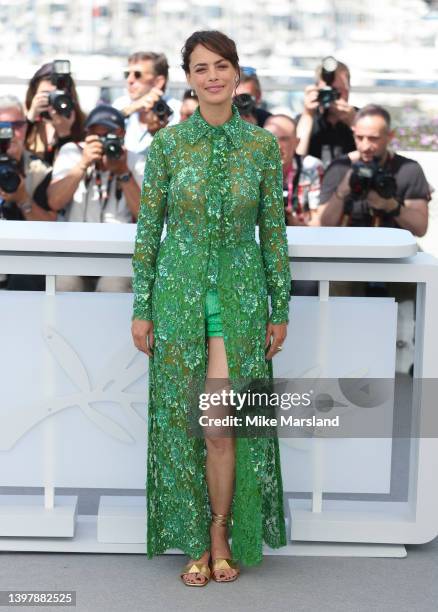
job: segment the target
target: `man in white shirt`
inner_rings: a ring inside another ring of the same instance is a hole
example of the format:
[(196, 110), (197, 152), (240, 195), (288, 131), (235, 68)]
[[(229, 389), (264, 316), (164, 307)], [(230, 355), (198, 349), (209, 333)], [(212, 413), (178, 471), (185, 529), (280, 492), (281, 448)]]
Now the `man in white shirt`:
[(179, 122), (180, 101), (165, 95), (169, 66), (165, 55), (161, 53), (147, 52), (135, 52), (128, 59), (128, 66), (124, 73), (126, 81), (128, 95), (115, 100), (113, 105), (123, 113), (126, 118), (126, 126), (125, 145), (128, 150), (145, 155), (151, 143), (153, 136), (150, 131), (148, 125), (150, 121), (150, 113), (157, 101), (163, 99), (174, 113), (164, 121), (162, 127), (168, 124), (172, 125)]
[[(63, 211), (64, 221), (116, 223), (132, 223), (136, 221), (139, 212), (140, 188), (143, 178), (144, 158), (140, 155), (127, 151), (123, 144), (124, 130), (124, 117), (118, 110), (106, 105), (100, 105), (91, 112), (86, 122), (87, 135), (84, 143), (67, 143), (61, 147), (53, 168), (52, 181), (48, 190), (48, 200), (51, 210)], [(56, 288), (60, 291), (81, 291), (86, 290), (131, 292), (131, 279), (122, 277), (79, 277), (61, 276), (56, 278)]]

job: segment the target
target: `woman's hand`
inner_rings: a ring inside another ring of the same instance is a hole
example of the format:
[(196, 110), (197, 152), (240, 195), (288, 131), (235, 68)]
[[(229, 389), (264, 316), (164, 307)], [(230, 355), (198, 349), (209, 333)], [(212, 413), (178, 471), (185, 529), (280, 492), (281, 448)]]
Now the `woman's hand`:
[(132, 322), (131, 330), (134, 343), (137, 348), (141, 351), (146, 353), (149, 357), (153, 357), (154, 334), (153, 329), (153, 321), (147, 321), (135, 319)]
[(40, 116), (42, 112), (48, 111), (49, 107), (48, 102), (49, 92), (45, 91), (37, 94), (33, 97), (31, 105), (27, 113), (27, 117), (29, 121), (33, 122), (37, 121)]
[(268, 322), (265, 341), (265, 351), (268, 347), (272, 336), (272, 341), (268, 351), (265, 357), (266, 360), (272, 359), (273, 356), (279, 352), (278, 348), (280, 347), (280, 351), (287, 334), (287, 323), (275, 324)]
[(56, 112), (51, 106), (48, 111), (52, 121), (52, 124), (56, 132), (58, 137), (62, 138), (70, 135), (72, 126), (76, 118), (75, 110), (73, 110), (68, 118)]

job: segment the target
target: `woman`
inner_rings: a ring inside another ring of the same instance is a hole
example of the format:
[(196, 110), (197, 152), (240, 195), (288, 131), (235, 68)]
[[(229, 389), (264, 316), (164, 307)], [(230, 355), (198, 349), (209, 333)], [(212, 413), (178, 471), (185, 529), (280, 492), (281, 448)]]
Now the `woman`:
[[(196, 92), (200, 106), (186, 122), (160, 130), (152, 142), (146, 167), (133, 261), (134, 275), (134, 307), (132, 329), (135, 345), (149, 356), (149, 414), (147, 498), (147, 558), (174, 546), (192, 557), (180, 574), (185, 585), (204, 586), (211, 576), (218, 582), (235, 580), (239, 573), (238, 560), (249, 566), (261, 563), (263, 541), (275, 549), (286, 544), (282, 484), (277, 437), (218, 437), (208, 431), (203, 437), (187, 434), (187, 421), (200, 411), (194, 391), (207, 378), (207, 388), (227, 379), (234, 390), (244, 380), (272, 379), (272, 358), (282, 347), (287, 331), (290, 276), (282, 197), (282, 171), (278, 145), (270, 133), (241, 119), (232, 99), (239, 77), (238, 57), (234, 42), (218, 31), (192, 33), (183, 49), (183, 66), (189, 86)], [(167, 236), (159, 245), (166, 209), (168, 213)], [(255, 225), (259, 224), (260, 247), (254, 239)], [(227, 527), (231, 530), (232, 548), (230, 552)], [(268, 307), (268, 292), (271, 298), (271, 316)]]
[(35, 73), (30, 82), (26, 94), (25, 103), (27, 111), (26, 115), (28, 124), (26, 136), (26, 148), (51, 165), (53, 165), (54, 160), (61, 146), (67, 142), (81, 142), (84, 138), (84, 130), (85, 116), (80, 106), (73, 78), (68, 77), (69, 84), (68, 91), (73, 103), (73, 109), (69, 118), (57, 113), (53, 107), (49, 105), (49, 93), (57, 89), (51, 80), (54, 67), (53, 61), (45, 64)]

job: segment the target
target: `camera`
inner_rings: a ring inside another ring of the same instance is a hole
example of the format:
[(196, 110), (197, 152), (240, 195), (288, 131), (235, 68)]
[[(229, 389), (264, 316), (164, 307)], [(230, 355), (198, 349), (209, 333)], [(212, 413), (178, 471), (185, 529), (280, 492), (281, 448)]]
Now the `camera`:
[(245, 93), (234, 96), (233, 101), (237, 108), (240, 114), (245, 116), (250, 115), (254, 115), (256, 108), (256, 101), (250, 94)]
[(352, 165), (352, 172), (349, 183), (351, 192), (351, 196), (353, 200), (364, 199), (370, 190), (374, 190), (383, 198), (387, 199), (395, 197), (397, 188), (395, 179), (393, 175), (379, 165), (379, 159), (375, 157), (371, 163), (357, 162)]
[(109, 133), (104, 136), (98, 137), (103, 146), (104, 152), (108, 159), (117, 160), (121, 158), (123, 154), (123, 139), (116, 135), (117, 134)]
[(173, 111), (169, 105), (161, 98), (156, 101), (151, 110), (155, 114), (156, 114), (161, 121), (167, 120), (173, 113)]
[[(50, 79), (52, 84), (56, 87), (55, 91), (49, 92), (48, 99), (49, 105), (59, 114), (69, 119), (74, 108), (73, 101), (70, 92), (72, 84), (70, 65), (70, 60), (55, 60), (53, 63), (54, 67)], [(45, 118), (50, 118), (50, 115), (45, 111), (40, 115)]]
[(337, 60), (331, 56), (325, 57), (322, 62), (322, 67), (321, 78), (326, 84), (326, 86), (320, 89), (318, 93), (318, 102), (325, 110), (329, 108), (332, 102), (333, 102), (340, 98), (340, 92), (335, 88), (332, 85), (335, 79), (335, 75), (338, 64)]
[(12, 159), (7, 155), (7, 150), (13, 137), (13, 129), (11, 123), (7, 122), (2, 122), (0, 125), (0, 188), (5, 192), (10, 194), (16, 192), (20, 184), (21, 179), (17, 167), (17, 161)]

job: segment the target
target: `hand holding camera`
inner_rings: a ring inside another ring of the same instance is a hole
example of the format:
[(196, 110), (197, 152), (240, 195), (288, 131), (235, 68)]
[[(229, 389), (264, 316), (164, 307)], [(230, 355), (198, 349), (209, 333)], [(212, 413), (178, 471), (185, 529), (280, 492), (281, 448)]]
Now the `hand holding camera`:
[(340, 98), (333, 103), (332, 108), (338, 120), (344, 123), (350, 127), (352, 126), (356, 113), (356, 108), (347, 103), (346, 101)]
[(319, 88), (315, 85), (310, 85), (305, 88), (304, 95), (304, 114), (307, 114), (311, 116), (315, 115), (319, 107)]
[(81, 163), (83, 167), (87, 168), (97, 162), (101, 162), (103, 155), (103, 146), (99, 136), (93, 134), (89, 134), (85, 139), (82, 155)]
[(49, 107), (48, 111), (52, 120), (52, 124), (59, 138), (60, 137), (64, 137), (70, 135), (72, 127), (76, 117), (74, 110), (73, 109), (69, 117), (59, 114), (53, 107)]
[(27, 113), (27, 119), (33, 123), (39, 120), (42, 114), (47, 112), (49, 108), (49, 92), (43, 91), (35, 95), (33, 99), (30, 107)]
[(105, 164), (107, 169), (117, 175), (122, 175), (128, 173), (129, 169), (127, 163), (127, 152), (119, 138), (113, 134), (108, 134), (101, 139), (103, 146), (105, 158)]
[(81, 162), (82, 167), (87, 167), (104, 160), (106, 169), (117, 174), (123, 174), (128, 172), (127, 161), (127, 154), (126, 150), (123, 146), (123, 140), (114, 134), (109, 133), (104, 136), (99, 136), (95, 134), (91, 134), (86, 137)]
[(133, 101), (130, 105), (123, 109), (123, 114), (128, 117), (135, 112), (142, 111), (147, 111), (151, 110), (156, 102), (161, 99), (164, 94), (162, 90), (154, 86), (148, 93), (138, 99)]

